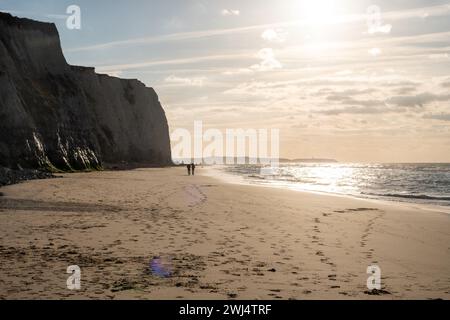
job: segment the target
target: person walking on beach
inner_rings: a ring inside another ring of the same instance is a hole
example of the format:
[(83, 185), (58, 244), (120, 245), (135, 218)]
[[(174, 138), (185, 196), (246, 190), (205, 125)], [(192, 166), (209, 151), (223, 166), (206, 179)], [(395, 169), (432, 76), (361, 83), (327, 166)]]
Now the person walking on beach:
[(191, 164), (192, 173), (193, 177), (195, 174), (195, 167), (196, 167), (194, 163)]
[(191, 165), (189, 164), (187, 166), (188, 174), (190, 177), (191, 173)]

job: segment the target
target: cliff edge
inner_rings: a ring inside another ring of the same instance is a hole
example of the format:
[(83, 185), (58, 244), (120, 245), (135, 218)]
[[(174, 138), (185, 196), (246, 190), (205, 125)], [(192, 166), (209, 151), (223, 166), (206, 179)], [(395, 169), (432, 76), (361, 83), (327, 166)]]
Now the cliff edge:
[(55, 25), (16, 17), (0, 12), (0, 166), (15, 168), (74, 170), (99, 169), (105, 164), (131, 164), (136, 163), (149, 165), (162, 166), (171, 164), (171, 157), (169, 133), (166, 116), (155, 91), (137, 80), (125, 80), (105, 75), (96, 74), (93, 68), (70, 66), (66, 61), (62, 51), (58, 32)]

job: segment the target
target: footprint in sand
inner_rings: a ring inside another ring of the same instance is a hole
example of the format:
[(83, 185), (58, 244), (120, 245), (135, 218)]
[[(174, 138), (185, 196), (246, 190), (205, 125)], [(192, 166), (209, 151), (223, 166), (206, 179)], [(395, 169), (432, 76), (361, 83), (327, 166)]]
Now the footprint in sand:
[(185, 198), (186, 201), (188, 205), (188, 207), (194, 207), (199, 205), (205, 202), (207, 199), (206, 195), (204, 194), (198, 186), (194, 185), (189, 185), (184, 188)]

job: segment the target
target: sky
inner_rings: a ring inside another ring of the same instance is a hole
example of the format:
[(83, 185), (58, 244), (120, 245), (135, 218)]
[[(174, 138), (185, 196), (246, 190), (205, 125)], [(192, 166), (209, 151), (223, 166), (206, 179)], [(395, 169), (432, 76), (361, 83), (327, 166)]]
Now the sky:
[[(60, 33), (63, 51), (69, 64), (95, 67), (98, 72), (126, 78), (135, 78), (156, 89), (167, 115), (171, 131), (180, 128), (192, 129), (194, 120), (202, 120), (204, 128), (280, 129), (280, 157), (289, 158), (332, 158), (345, 162), (450, 162), (450, 1), (426, 0), (316, 0), (312, 1), (292, 0), (116, 0), (77, 1), (53, 0), (0, 0), (0, 11), (9, 12), (17, 16), (56, 23)], [(66, 7), (77, 4), (81, 10), (81, 30), (71, 30), (66, 27)]]

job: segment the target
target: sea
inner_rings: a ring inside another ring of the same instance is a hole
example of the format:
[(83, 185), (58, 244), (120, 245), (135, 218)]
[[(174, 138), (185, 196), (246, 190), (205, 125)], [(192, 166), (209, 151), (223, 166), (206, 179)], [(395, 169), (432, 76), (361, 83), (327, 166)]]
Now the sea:
[(276, 173), (269, 175), (261, 173), (261, 165), (229, 165), (218, 168), (226, 175), (238, 176), (246, 183), (278, 187), (302, 191), (308, 191), (352, 196), (356, 197), (446, 206), (450, 206), (450, 164), (427, 163), (403, 164), (372, 164), (350, 163), (281, 163)]

